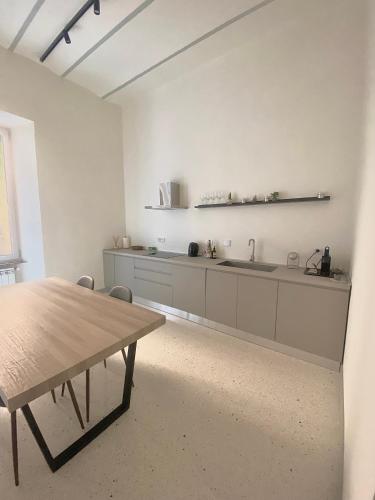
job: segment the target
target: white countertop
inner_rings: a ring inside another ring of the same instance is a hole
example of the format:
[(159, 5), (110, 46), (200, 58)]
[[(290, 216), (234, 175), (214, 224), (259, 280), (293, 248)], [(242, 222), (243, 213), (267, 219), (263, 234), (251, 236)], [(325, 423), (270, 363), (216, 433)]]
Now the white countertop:
[(220, 266), (218, 264), (227, 260), (233, 261), (236, 259), (210, 259), (203, 257), (190, 257), (183, 255), (166, 259), (150, 256), (148, 250), (114, 249), (105, 249), (104, 253), (129, 256), (171, 264), (175, 264), (208, 269), (223, 272), (228, 272), (232, 274), (236, 274), (252, 276), (261, 278), (293, 283), (333, 289), (347, 292), (350, 291), (351, 285), (350, 280), (344, 281), (339, 281), (329, 278), (314, 276), (308, 276), (304, 274), (304, 268), (290, 269), (284, 265), (268, 263), (259, 263), (272, 265), (278, 268), (271, 272), (259, 271), (249, 269)]

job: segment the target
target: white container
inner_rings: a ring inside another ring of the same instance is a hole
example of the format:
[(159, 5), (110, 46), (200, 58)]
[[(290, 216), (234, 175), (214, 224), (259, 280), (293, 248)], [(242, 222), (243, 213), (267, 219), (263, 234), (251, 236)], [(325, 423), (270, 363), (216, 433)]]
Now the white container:
[(122, 240), (122, 248), (126, 249), (130, 248), (130, 238), (128, 237), (123, 237)]

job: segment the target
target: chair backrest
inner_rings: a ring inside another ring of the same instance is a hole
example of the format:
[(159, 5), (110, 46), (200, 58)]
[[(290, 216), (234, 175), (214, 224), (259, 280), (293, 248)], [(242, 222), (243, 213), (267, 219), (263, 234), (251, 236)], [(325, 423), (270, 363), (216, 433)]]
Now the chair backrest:
[(77, 285), (93, 290), (94, 288), (94, 278), (90, 276), (81, 276), (77, 282)]
[(132, 303), (132, 292), (128, 287), (122, 286), (115, 286), (109, 291), (109, 296), (122, 300), (123, 300), (129, 303)]

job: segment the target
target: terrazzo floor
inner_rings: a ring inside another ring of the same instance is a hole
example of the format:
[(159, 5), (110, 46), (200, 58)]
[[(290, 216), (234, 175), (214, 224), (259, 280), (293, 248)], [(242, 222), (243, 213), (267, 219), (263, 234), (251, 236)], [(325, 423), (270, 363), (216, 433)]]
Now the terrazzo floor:
[[(10, 419), (7, 410), (0, 410), (0, 499), (5, 500), (120, 499), (133, 500), (228, 499), (271, 500), (340, 500), (341, 494), (342, 442), (341, 382), (339, 374), (245, 342), (169, 315), (167, 324), (138, 342), (134, 387), (131, 409), (94, 442), (56, 473), (50, 472), (21, 414), (18, 415), (20, 486), (14, 488), (10, 448)], [(59, 389), (57, 406), (47, 394), (30, 405), (54, 454), (79, 436), (81, 432), (68, 395), (61, 397)], [(109, 358), (106, 370), (101, 363), (92, 370), (92, 420), (93, 424), (119, 402), (122, 389), (123, 361), (120, 354)], [(84, 376), (72, 380), (80, 405), (84, 411), (85, 392)]]

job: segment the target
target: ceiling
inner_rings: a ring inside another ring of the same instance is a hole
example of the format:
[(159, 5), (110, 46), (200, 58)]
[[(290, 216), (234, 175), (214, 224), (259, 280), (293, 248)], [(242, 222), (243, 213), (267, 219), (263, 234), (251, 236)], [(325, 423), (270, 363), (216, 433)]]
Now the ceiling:
[[(45, 66), (55, 73), (88, 89), (100, 97), (114, 101), (129, 90), (135, 82), (171, 61), (181, 59), (190, 51), (196, 52), (197, 47), (218, 37), (218, 33), (233, 32), (233, 28), (276, 0), (101, 0), (101, 15), (94, 15), (92, 6), (69, 32), (72, 44), (66, 44), (63, 39), (44, 62), (40, 63), (39, 58), (52, 41), (84, 4), (86, 0), (13, 0), (9, 2), (0, 1), (0, 45)], [(223, 44), (215, 42), (215, 53), (224, 51), (228, 44), (239, 42), (232, 36)]]

